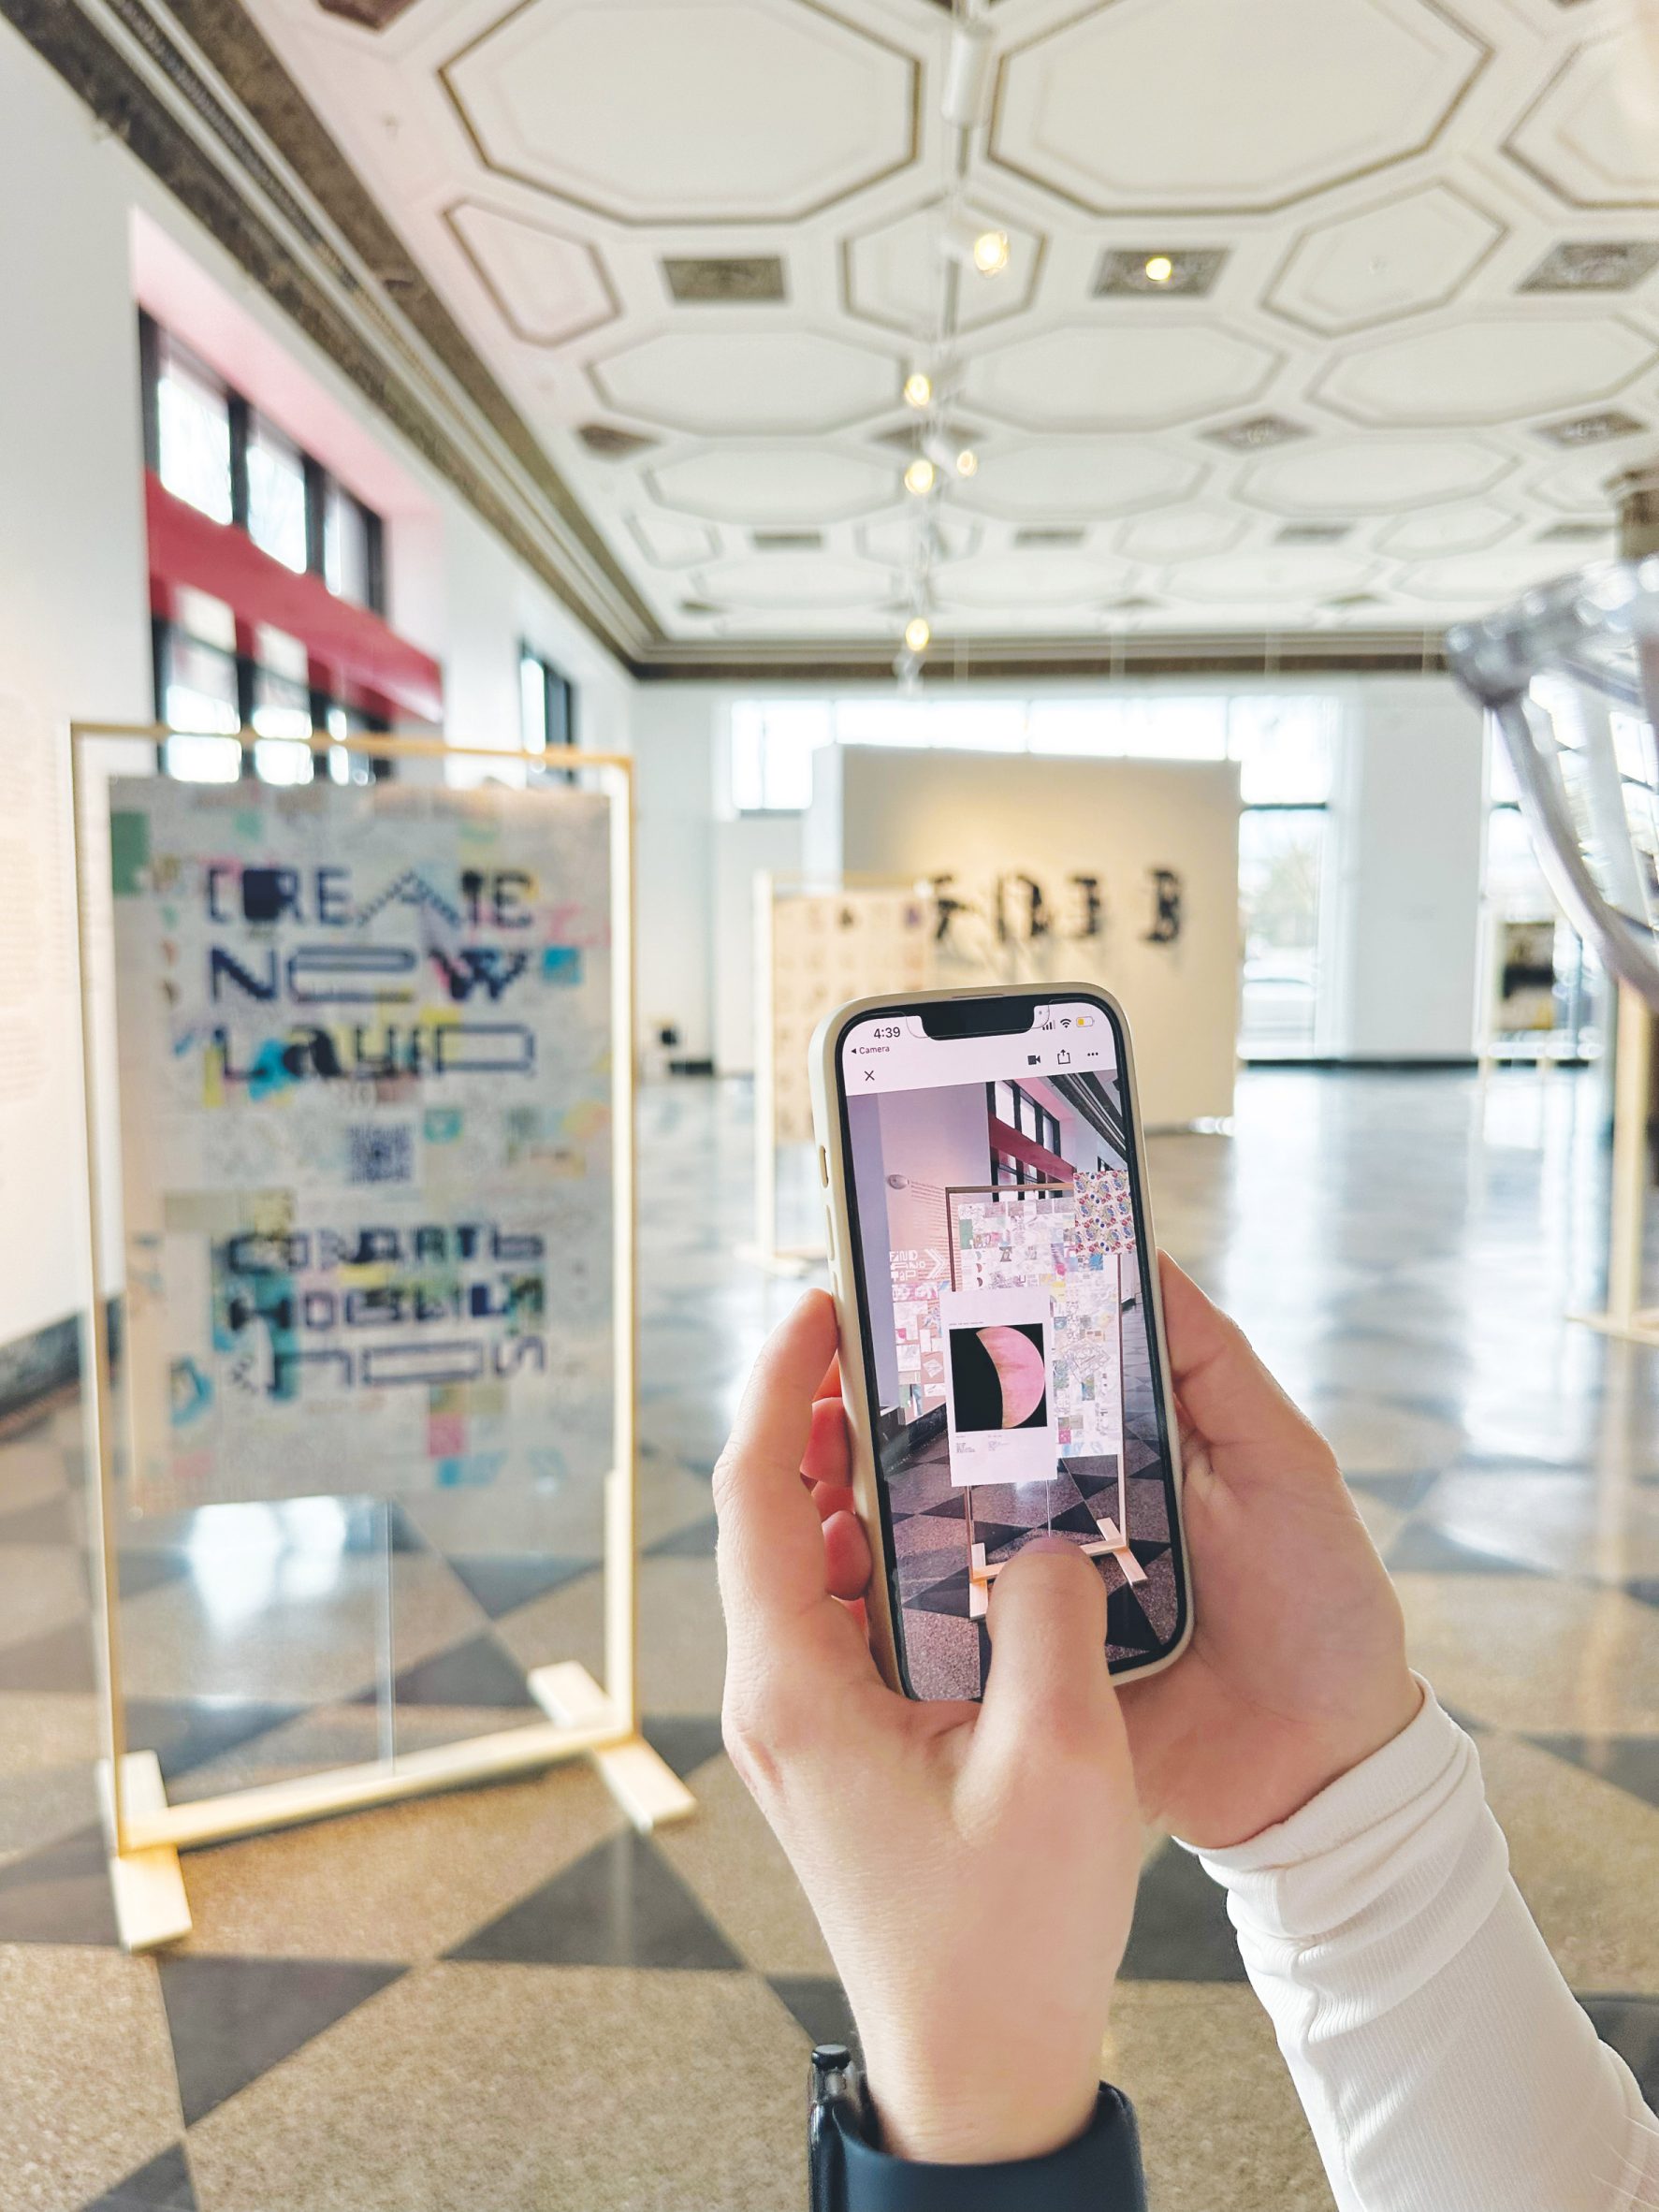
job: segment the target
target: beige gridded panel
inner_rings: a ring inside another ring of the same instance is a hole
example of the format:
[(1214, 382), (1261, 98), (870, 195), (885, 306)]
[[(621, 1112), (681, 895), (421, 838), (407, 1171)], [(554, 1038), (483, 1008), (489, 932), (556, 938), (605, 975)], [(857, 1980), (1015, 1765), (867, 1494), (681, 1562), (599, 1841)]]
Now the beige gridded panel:
[(779, 1143), (810, 1142), (813, 1133), (807, 1047), (822, 1016), (856, 998), (926, 989), (932, 980), (933, 908), (927, 896), (910, 890), (857, 888), (827, 893), (777, 891), (773, 898), (771, 989), (775, 1099), (774, 1139)]

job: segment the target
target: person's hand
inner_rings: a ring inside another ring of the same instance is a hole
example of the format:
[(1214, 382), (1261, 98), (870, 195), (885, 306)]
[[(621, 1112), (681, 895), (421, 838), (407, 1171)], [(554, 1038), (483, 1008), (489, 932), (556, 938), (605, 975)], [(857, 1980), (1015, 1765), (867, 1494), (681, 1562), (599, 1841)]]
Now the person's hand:
[(1183, 1434), (1183, 1510), (1193, 1578), (1194, 1635), (1184, 1655), (1167, 1671), (1120, 1691), (1144, 1814), (1198, 1847), (1224, 1849), (1281, 1822), (1407, 1725), (1420, 1706), (1420, 1690), (1407, 1668), (1401, 1606), (1328, 1446), (1265, 1370), (1238, 1327), (1214, 1305), (1166, 1253), (1160, 1255), (1164, 1320)]
[(888, 2147), (905, 2158), (986, 2163), (1041, 2155), (1081, 2134), (1093, 2114), (1110, 1995), (1131, 1918), (1141, 1843), (1128, 1746), (1104, 1659), (1105, 1594), (1099, 1575), (1064, 1543), (1028, 1546), (996, 1582), (989, 1618), (995, 1655), (983, 1704), (908, 1701), (881, 1683), (851, 1599), (868, 1579), (869, 1553), (851, 1507), (832, 1302), (810, 1293), (764, 1348), (715, 1478), (720, 1584), (730, 1642), (722, 1724), (731, 1758), (783, 1844), (820, 1922), (858, 2022), (870, 2088)]

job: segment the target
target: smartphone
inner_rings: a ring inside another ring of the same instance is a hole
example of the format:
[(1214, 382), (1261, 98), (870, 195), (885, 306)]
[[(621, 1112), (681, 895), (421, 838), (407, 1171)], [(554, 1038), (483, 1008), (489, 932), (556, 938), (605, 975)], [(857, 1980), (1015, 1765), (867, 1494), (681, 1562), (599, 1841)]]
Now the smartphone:
[(1114, 1675), (1147, 1675), (1177, 1658), (1191, 1631), (1190, 1585), (1180, 1516), (1181, 1473), (1128, 1033), (1116, 1001), (1094, 984), (896, 995), (854, 1002), (825, 1019), (812, 1041), (811, 1074), (856, 1500), (877, 1564), (866, 1604), (872, 1649), (888, 1681), (913, 1698), (979, 1698), (989, 1672), (988, 1606), (997, 1575), (1034, 1535), (1062, 1535), (1093, 1559), (1108, 1588), (1107, 1657)]

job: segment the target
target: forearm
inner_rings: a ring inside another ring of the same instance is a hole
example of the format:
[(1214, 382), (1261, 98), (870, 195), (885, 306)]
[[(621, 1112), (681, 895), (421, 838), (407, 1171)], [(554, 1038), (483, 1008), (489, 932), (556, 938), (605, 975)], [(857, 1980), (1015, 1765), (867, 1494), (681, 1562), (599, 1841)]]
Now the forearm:
[(1659, 2132), (1626, 2066), (1599, 2039), (1561, 1976), (1508, 1874), (1505, 1840), (1486, 1804), (1475, 1746), (1430, 1696), (1408, 1729), (1279, 1827), (1202, 1863), (1225, 1886), (1245, 1968), (1273, 2021), (1343, 2212), (1616, 2212), (1659, 2205)]

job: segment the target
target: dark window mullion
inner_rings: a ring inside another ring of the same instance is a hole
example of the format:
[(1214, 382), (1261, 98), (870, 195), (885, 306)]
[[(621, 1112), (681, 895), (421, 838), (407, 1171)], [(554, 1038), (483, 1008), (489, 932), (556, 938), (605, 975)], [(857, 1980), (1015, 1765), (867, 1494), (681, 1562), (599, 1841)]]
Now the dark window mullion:
[(369, 609), (384, 618), (386, 612), (386, 580), (385, 534), (382, 517), (372, 510), (357, 502), (364, 525), (365, 542), (365, 596)]
[[(245, 733), (253, 732), (256, 695), (257, 669), (252, 654), (239, 652), (235, 655), (237, 707), (240, 728)], [(251, 743), (243, 747), (241, 758), (241, 775), (244, 779), (255, 778), (256, 772), (254, 748)]]
[(308, 454), (301, 454), (304, 481), (306, 559), (308, 573), (320, 577), (326, 575), (326, 516), (329, 479), (324, 468)]
[(252, 411), (247, 401), (233, 391), (226, 394), (230, 456), (232, 524), (245, 532), (250, 527), (251, 503), (248, 462), (252, 429)]
[(138, 319), (142, 428), (145, 468), (152, 473), (159, 474), (161, 462), (160, 448), (159, 387), (161, 372), (161, 332), (153, 318), (140, 309)]

